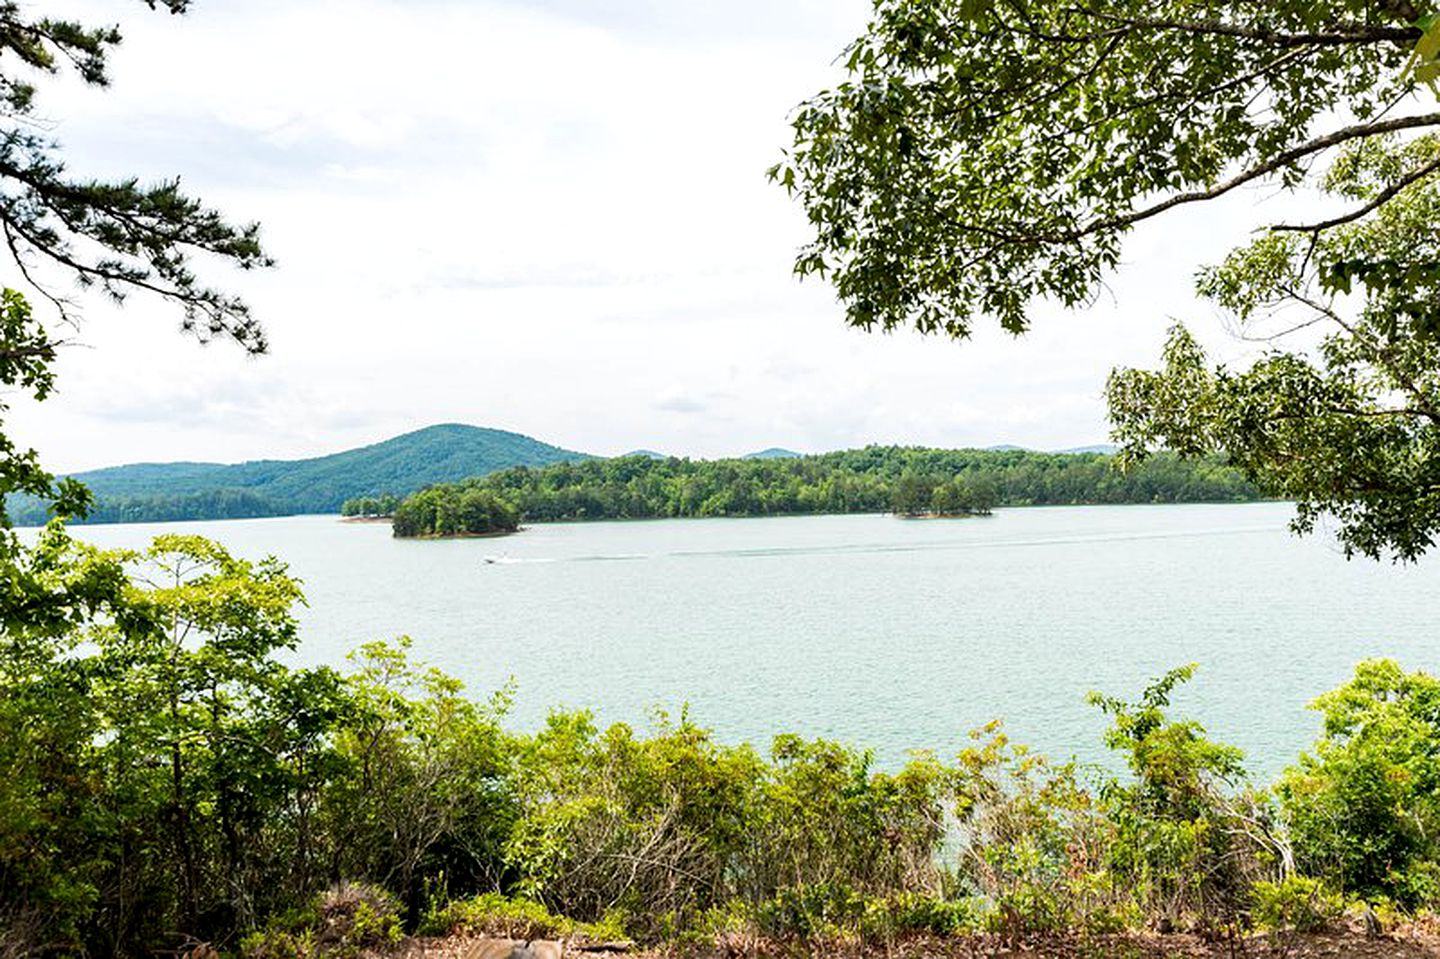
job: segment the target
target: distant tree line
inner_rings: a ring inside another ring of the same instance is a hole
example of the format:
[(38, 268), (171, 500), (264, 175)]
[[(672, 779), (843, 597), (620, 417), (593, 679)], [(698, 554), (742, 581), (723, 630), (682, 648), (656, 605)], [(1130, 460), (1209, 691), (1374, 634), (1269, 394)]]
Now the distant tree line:
[(898, 512), (906, 515), (987, 513), (995, 506), (1206, 502), (1232, 502), (1258, 499), (1258, 490), (1219, 459), (1183, 462), (1174, 456), (1158, 455), (1128, 473), (1114, 469), (1111, 457), (1101, 454), (1050, 454), (1025, 451), (947, 450), (873, 445), (862, 449), (785, 459), (729, 459), (713, 461), (635, 456), (557, 464), (541, 468), (518, 467), (452, 484), (436, 485), (402, 502), (396, 516), (396, 535), (437, 535), (440, 516), (461, 524), (456, 532), (494, 532), (494, 528), (468, 529), (458, 516), (487, 514), (463, 503), (466, 498), (483, 491), (513, 506), (521, 520), (535, 522), (606, 519)]
[[(202, 492), (164, 496), (145, 495), (133, 496), (110, 496), (96, 500), (84, 519), (91, 523), (127, 523), (256, 518), (295, 514), (298, 510), (290, 509), (270, 498), (247, 490), (231, 489), (216, 489)], [(40, 525), (49, 520), (47, 505), (34, 497), (16, 497), (12, 511), (17, 523), (24, 525)]]
[(348, 517), (371, 518), (393, 517), (400, 500), (394, 493), (383, 493), (378, 496), (365, 496), (348, 499), (341, 505), (341, 515)]

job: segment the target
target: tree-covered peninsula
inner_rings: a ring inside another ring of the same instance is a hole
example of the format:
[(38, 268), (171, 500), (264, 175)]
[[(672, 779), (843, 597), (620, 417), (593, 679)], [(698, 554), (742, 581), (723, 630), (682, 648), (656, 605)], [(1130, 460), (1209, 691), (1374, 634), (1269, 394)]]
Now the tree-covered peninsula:
[[(1128, 473), (1117, 470), (1108, 455), (1040, 453), (1022, 450), (950, 450), (874, 445), (861, 449), (792, 458), (700, 460), (635, 456), (557, 464), (541, 468), (518, 467), (455, 483), (432, 486), (402, 501), (395, 511), (396, 536), (495, 533), (496, 503), (509, 504), (520, 521), (541, 522), (584, 520), (895, 512), (907, 516), (984, 514), (996, 506), (1224, 502), (1257, 499), (1257, 489), (1219, 459), (1184, 462), (1172, 456), (1155, 456)], [(359, 501), (345, 505), (352, 514), (363, 510)]]

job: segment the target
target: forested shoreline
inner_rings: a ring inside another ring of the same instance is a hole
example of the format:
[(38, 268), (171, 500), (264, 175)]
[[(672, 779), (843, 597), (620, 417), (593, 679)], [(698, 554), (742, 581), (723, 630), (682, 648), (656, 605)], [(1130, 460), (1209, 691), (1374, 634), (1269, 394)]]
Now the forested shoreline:
[[(518, 467), (458, 482), (431, 487), (399, 502), (394, 510), (396, 536), (506, 531), (511, 511), (519, 522), (893, 512), (909, 516), (983, 514), (998, 506), (1219, 502), (1237, 502), (1261, 498), (1256, 488), (1218, 458), (1187, 461), (1166, 453), (1152, 457), (1127, 472), (1118, 469), (1112, 456), (1092, 453), (1054, 454), (1017, 450), (944, 450), (915, 447), (872, 446), (859, 449), (793, 458), (700, 460), (635, 456), (557, 464), (541, 468)], [(346, 515), (372, 515), (382, 507), (378, 498), (346, 502)], [(500, 512), (508, 521), (494, 522)]]

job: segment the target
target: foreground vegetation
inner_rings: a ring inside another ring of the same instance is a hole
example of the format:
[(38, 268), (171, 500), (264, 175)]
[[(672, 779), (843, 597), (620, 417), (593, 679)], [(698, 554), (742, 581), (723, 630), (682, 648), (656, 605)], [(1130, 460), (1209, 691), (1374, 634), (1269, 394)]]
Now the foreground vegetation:
[(1187, 666), (1157, 680), (1134, 701), (1093, 697), (1112, 720), (1107, 742), (1124, 765), (1119, 774), (1051, 762), (1009, 742), (998, 725), (981, 730), (957, 756), (919, 754), (898, 770), (877, 770), (869, 755), (833, 742), (778, 736), (767, 751), (720, 742), (686, 716), (658, 719), (648, 735), (621, 724), (601, 730), (587, 713), (556, 712), (541, 731), (524, 735), (505, 729), (506, 693), (473, 701), (451, 677), (409, 661), (406, 640), (361, 646), (345, 670), (289, 668), (281, 655), (296, 643), (299, 587), (277, 560), (249, 563), (198, 537), (164, 536), (147, 552), (101, 552), (73, 541), (54, 523), (19, 571), (22, 586), (64, 589), (85, 599), (71, 617), (11, 624), (0, 670), (0, 953), (140, 955), (181, 946), (187, 937), (259, 956), (315, 954), (317, 895), (347, 900), (362, 936), (390, 938), (404, 930), (489, 929), (508, 923), (675, 944), (743, 934), (800, 940), (839, 936), (865, 940), (924, 932), (1085, 933), (1144, 927), (1209, 931), (1322, 925), (1353, 899), (1406, 911), (1440, 902), (1440, 682), (1381, 660), (1361, 665), (1351, 683), (1318, 699), (1323, 737), (1268, 790), (1246, 780), (1240, 753), (1167, 711), (1170, 692), (1192, 672)]
[[(1219, 459), (1187, 461), (1168, 455), (1155, 456), (1127, 473), (1114, 469), (1113, 458), (1100, 454), (1053, 454), (1016, 450), (949, 450), (873, 445), (862, 449), (793, 458), (702, 460), (632, 456), (531, 468), (521, 467), (424, 490), (403, 501), (396, 510), (396, 535), (412, 535), (411, 528), (433, 534), (441, 517), (488, 516), (488, 512), (464, 506), (481, 494), (512, 506), (522, 521), (541, 522), (569, 520), (894, 512), (910, 515), (986, 513), (996, 506), (1244, 501), (1260, 497), (1255, 487)], [(371, 503), (359, 500), (345, 504), (350, 513), (362, 513)], [(491, 532), (491, 527), (469, 528), (456, 518), (458, 532)]]

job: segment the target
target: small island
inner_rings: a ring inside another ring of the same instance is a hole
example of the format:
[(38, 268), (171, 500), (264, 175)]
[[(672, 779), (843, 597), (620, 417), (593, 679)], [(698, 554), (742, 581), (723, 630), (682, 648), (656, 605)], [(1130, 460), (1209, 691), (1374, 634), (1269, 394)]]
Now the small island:
[(375, 496), (363, 496), (347, 499), (341, 506), (341, 515), (345, 520), (362, 521), (370, 521), (389, 520), (393, 517), (400, 500), (395, 494), (386, 492)]
[(394, 536), (401, 538), (438, 538), (506, 535), (518, 531), (520, 527), (520, 511), (514, 503), (469, 481), (437, 485), (419, 491), (407, 497), (395, 506), (392, 520)]
[(896, 482), (892, 502), (892, 511), (898, 516), (909, 518), (949, 518), (990, 515), (1000, 499), (995, 483), (987, 479), (958, 476), (945, 477), (907, 472)]

